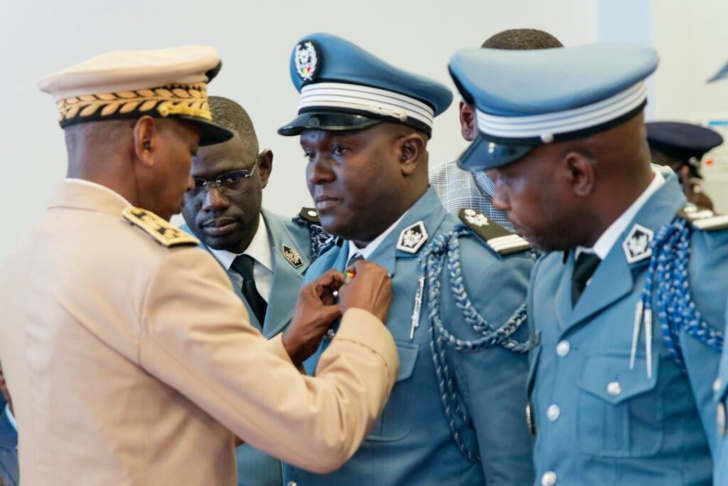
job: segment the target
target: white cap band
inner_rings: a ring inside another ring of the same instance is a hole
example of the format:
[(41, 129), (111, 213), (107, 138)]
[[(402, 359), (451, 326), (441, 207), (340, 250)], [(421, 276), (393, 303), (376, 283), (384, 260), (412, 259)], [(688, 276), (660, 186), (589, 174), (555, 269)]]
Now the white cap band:
[(487, 135), (512, 139), (540, 138), (544, 143), (550, 143), (555, 135), (579, 131), (604, 124), (636, 109), (646, 100), (647, 91), (644, 82), (640, 82), (627, 89), (608, 98), (593, 104), (559, 112), (528, 116), (497, 116), (484, 113), (476, 109), (477, 123), (479, 131)]
[(434, 117), (434, 110), (423, 102), (396, 92), (366, 86), (342, 83), (323, 82), (306, 85), (301, 90), (298, 110), (300, 114), (304, 109), (325, 108), (350, 109), (393, 118), (402, 122), (412, 118), (432, 128)]

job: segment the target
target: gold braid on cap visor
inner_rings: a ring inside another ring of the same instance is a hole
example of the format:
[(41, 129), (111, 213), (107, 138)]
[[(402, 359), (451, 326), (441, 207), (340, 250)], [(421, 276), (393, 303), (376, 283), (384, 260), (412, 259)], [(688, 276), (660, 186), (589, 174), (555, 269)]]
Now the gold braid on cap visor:
[(183, 115), (195, 117), (211, 121), (212, 117), (209, 106), (206, 88), (206, 82), (188, 85), (172, 85), (150, 89), (143, 89), (113, 93), (80, 95), (62, 100), (57, 103), (58, 117), (59, 123), (63, 126), (78, 122), (109, 119), (128, 118), (145, 115), (166, 117), (172, 115)]

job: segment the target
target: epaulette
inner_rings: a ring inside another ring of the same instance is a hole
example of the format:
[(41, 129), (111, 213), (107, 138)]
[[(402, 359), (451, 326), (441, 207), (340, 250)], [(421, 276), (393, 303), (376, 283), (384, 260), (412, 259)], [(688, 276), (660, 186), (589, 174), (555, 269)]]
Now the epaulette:
[(291, 219), (294, 223), (308, 228), (311, 244), (311, 262), (315, 261), (322, 250), (326, 247), (328, 243), (333, 237), (321, 227), (320, 220), (317, 209), (311, 208), (303, 207), (299, 213)]
[(728, 215), (716, 214), (712, 210), (693, 205), (694, 204), (689, 204), (679, 211), (677, 216), (688, 221), (697, 228), (704, 231), (716, 231), (728, 229)]
[(510, 232), (497, 223), (480, 212), (473, 209), (461, 209), (458, 214), (459, 218), (477, 235), (490, 247), (496, 252), (501, 255), (507, 255), (525, 251), (531, 248), (530, 244), (523, 238)]
[(171, 224), (167, 221), (153, 213), (144, 209), (130, 206), (124, 209), (122, 213), (123, 218), (132, 224), (140, 228), (155, 239), (159, 243), (167, 247), (181, 246), (185, 245), (190, 246), (196, 246), (200, 244), (199, 240)]
[(312, 208), (303, 207), (299, 213), (299, 215), (301, 218), (309, 223), (320, 225), (320, 221), (318, 213), (316, 209)]

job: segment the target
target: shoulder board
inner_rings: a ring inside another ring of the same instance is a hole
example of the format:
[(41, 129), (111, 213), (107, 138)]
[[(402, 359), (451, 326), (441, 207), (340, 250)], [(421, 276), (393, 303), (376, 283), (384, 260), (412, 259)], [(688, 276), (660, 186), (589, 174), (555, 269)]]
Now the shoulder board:
[(126, 207), (122, 213), (123, 218), (130, 222), (131, 224), (140, 228), (155, 239), (159, 243), (167, 247), (188, 245), (195, 246), (199, 245), (199, 240), (171, 224), (167, 221), (152, 212), (136, 207)]
[(312, 208), (303, 207), (299, 213), (299, 215), (301, 218), (309, 223), (320, 225), (320, 221), (318, 213), (316, 209)]
[(723, 215), (715, 214), (712, 210), (693, 205), (687, 205), (678, 212), (677, 216), (692, 223), (692, 225), (701, 230), (706, 231), (716, 231), (728, 229), (728, 215)]
[(531, 248), (530, 244), (523, 238), (515, 234), (510, 232), (497, 223), (480, 212), (473, 209), (461, 209), (458, 214), (459, 218), (477, 235), (490, 247), (496, 252), (501, 255), (506, 255), (525, 251)]

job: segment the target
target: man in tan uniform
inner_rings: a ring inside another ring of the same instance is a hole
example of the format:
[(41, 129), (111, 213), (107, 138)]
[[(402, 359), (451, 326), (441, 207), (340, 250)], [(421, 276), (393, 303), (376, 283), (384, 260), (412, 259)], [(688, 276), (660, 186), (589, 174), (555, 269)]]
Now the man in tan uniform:
[[(400, 367), (394, 342), (381, 321), (387, 318), (392, 286), (384, 270), (372, 264), (356, 263), (356, 277), (345, 283), (342, 273), (330, 272), (303, 288), (288, 332), (268, 342), (250, 325), (243, 305), (232, 289), (227, 275), (208, 253), (196, 247), (198, 241), (166, 222), (181, 207), (184, 191), (191, 187), (190, 160), (199, 145), (227, 139), (231, 133), (212, 123), (205, 87), (220, 65), (214, 48), (189, 47), (156, 51), (124, 51), (103, 55), (42, 79), (40, 88), (55, 95), (68, 149), (68, 179), (62, 182), (45, 215), (0, 268), (0, 309), (0, 356), (13, 399), (20, 433), (20, 460), (23, 485), (235, 485), (234, 436), (286, 461), (314, 471), (327, 472), (340, 466), (355, 452), (383, 407)], [(341, 327), (312, 379), (295, 369), (316, 348), (323, 332), (341, 316)]]

